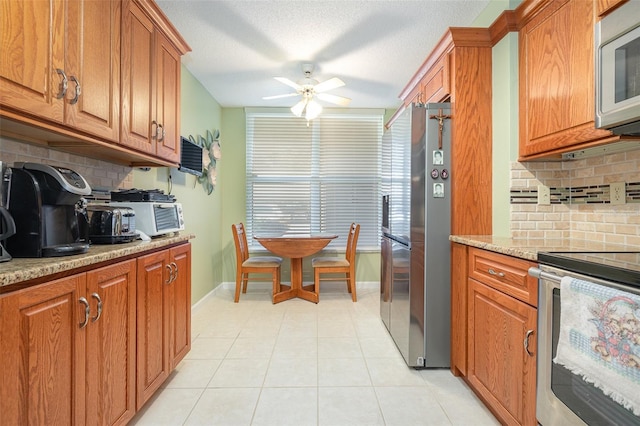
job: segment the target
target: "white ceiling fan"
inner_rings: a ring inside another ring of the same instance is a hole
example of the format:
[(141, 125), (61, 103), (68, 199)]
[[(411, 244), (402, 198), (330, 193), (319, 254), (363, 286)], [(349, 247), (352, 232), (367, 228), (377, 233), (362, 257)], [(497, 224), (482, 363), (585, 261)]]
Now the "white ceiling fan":
[(342, 106), (346, 106), (350, 103), (351, 99), (345, 97), (329, 94), (324, 92), (346, 85), (343, 81), (336, 77), (334, 77), (321, 83), (311, 77), (314, 68), (312, 64), (303, 64), (302, 67), (305, 77), (297, 82), (294, 82), (287, 78), (281, 77), (275, 77), (276, 80), (295, 89), (296, 92), (279, 95), (263, 97), (264, 100), (276, 99), (297, 96), (302, 96), (301, 100), (291, 108), (292, 113), (299, 117), (305, 116), (306, 120), (311, 120), (317, 117), (322, 111), (322, 106), (314, 100), (314, 96), (321, 100)]

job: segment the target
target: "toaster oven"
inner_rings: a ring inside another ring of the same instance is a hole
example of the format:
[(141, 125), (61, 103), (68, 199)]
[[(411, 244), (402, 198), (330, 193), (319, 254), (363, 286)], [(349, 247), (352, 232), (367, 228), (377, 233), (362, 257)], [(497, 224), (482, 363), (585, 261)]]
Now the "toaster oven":
[(110, 205), (114, 206), (130, 208), (134, 210), (136, 219), (136, 231), (145, 234), (150, 237), (154, 237), (184, 230), (184, 221), (182, 207), (181, 203), (171, 202), (162, 202), (144, 201), (142, 202), (111, 202)]

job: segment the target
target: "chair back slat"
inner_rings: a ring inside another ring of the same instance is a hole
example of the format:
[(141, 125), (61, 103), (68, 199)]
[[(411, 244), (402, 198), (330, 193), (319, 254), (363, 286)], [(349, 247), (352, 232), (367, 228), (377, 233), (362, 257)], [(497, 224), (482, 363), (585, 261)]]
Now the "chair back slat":
[(346, 254), (346, 260), (351, 263), (355, 262), (356, 249), (360, 228), (360, 224), (352, 223), (350, 227), (349, 234), (347, 239)]
[(234, 238), (234, 242), (236, 247), (236, 256), (241, 265), (241, 263), (248, 259), (249, 255), (248, 250), (248, 245), (245, 231), (244, 227), (242, 223), (234, 224), (232, 226)]

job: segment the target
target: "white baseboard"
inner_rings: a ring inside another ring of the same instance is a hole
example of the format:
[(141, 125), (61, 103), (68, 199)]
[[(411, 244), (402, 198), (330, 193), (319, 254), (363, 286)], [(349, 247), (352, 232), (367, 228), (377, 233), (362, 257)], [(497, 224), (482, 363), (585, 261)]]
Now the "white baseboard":
[[(198, 310), (206, 301), (214, 296), (217, 292), (225, 290), (230, 291), (235, 291), (235, 281), (233, 282), (223, 282), (209, 292), (194, 304), (191, 306), (192, 314)], [(367, 282), (356, 282), (356, 290), (375, 290), (380, 288), (380, 281), (369, 281)], [(267, 291), (271, 289), (271, 283), (269, 282), (257, 281), (248, 283), (252, 288)], [(322, 285), (337, 286), (345, 286), (344, 282), (326, 282)], [(305, 283), (306, 285), (311, 283)]]
[[(376, 289), (380, 287), (379, 281), (375, 281), (373, 282), (356, 282), (356, 290), (361, 289)], [(267, 290), (271, 288), (271, 282), (261, 281), (252, 282), (250, 281), (249, 285), (254, 288), (257, 288)], [(212, 292), (219, 288), (223, 288), (226, 290), (235, 290), (235, 282), (223, 282), (217, 287)], [(346, 284), (343, 282), (335, 282), (331, 283), (327, 282), (322, 284), (324, 285), (344, 286)], [(306, 282), (303, 284), (307, 285), (312, 284), (311, 282)], [(208, 295), (204, 297), (209, 297), (209, 293)]]

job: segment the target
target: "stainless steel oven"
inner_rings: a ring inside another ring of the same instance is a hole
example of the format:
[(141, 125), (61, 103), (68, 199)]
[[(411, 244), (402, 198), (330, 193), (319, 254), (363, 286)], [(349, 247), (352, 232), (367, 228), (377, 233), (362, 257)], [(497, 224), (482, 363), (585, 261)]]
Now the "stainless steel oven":
[[(565, 425), (640, 425), (640, 417), (633, 412), (633, 407), (627, 408), (606, 394), (603, 387), (594, 385), (588, 375), (578, 374), (556, 360), (561, 332), (560, 322), (563, 307), (561, 296), (561, 280), (565, 277), (575, 278), (600, 288), (622, 291), (640, 297), (640, 253), (540, 253), (538, 259), (541, 267), (529, 269), (529, 273), (539, 279), (538, 324), (537, 393), (536, 416), (539, 423), (544, 426)], [(637, 317), (636, 324), (640, 326), (640, 305), (634, 313)], [(637, 394), (640, 395), (640, 382), (637, 382)], [(637, 346), (631, 350), (640, 351), (640, 341)], [(638, 373), (640, 377), (640, 365), (637, 364)], [(593, 354), (592, 357), (598, 358), (598, 354)]]

